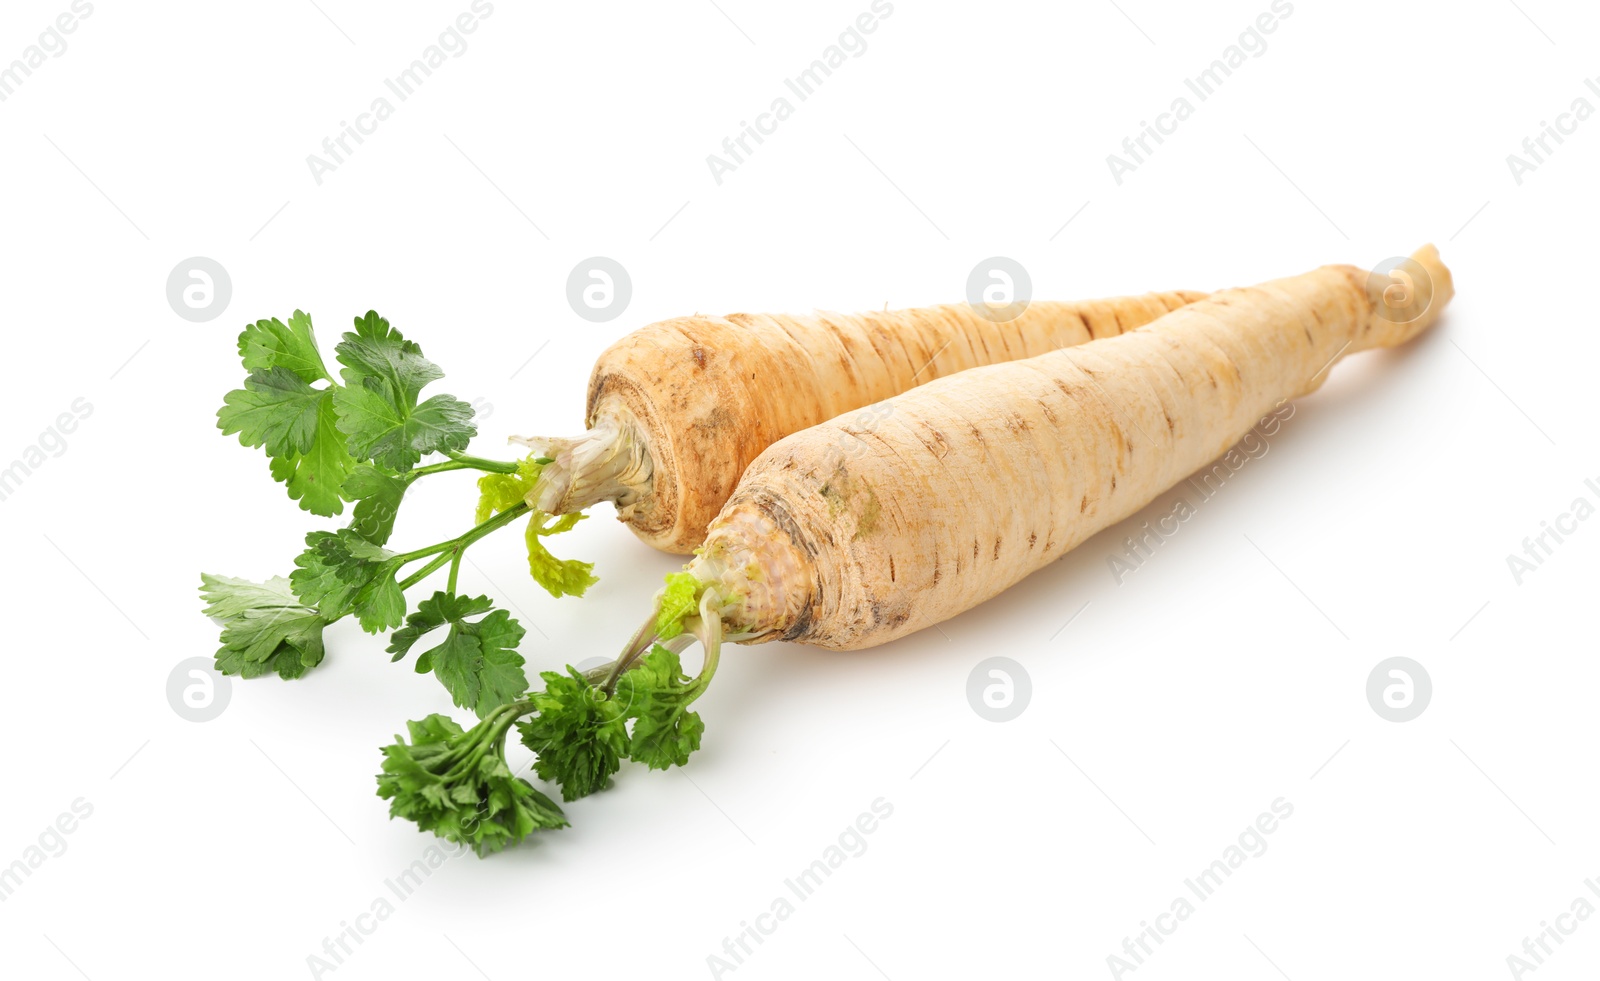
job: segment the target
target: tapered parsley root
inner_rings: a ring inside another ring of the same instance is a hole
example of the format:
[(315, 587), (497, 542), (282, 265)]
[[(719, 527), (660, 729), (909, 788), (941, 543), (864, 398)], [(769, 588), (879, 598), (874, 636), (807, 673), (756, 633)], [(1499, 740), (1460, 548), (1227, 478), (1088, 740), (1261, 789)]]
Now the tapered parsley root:
[(964, 305), (854, 315), (689, 317), (659, 322), (632, 332), (601, 355), (588, 385), (587, 432), (573, 439), (524, 438), (533, 451), (551, 460), (533, 504), (552, 515), (582, 510), (602, 500), (617, 504), (619, 517), (651, 546), (683, 554), (695, 549), (748, 465), (766, 448), (785, 436), (968, 368), (1020, 359), (1130, 331), (1205, 295), (1197, 292), (1175, 292), (1077, 303), (1035, 302), (1009, 323), (991, 323)]
[[(1222, 454), (1280, 402), (1315, 391), (1334, 362), (1347, 353), (1403, 343), (1433, 323), (1453, 293), (1450, 274), (1430, 245), (1413, 255), (1409, 278), (1370, 287), (1367, 271), (1338, 265), (1249, 288), (1224, 291), (1171, 313), (1144, 329), (1019, 361), (979, 368), (934, 381), (888, 400), (882, 417), (868, 430), (843, 417), (787, 437), (755, 459), (715, 522), (689, 572), (743, 601), (727, 619), (729, 629), (840, 650), (873, 647), (954, 616), (1010, 587), (1097, 532), (1133, 514), (1187, 475)], [(839, 445), (860, 449), (840, 456)]]

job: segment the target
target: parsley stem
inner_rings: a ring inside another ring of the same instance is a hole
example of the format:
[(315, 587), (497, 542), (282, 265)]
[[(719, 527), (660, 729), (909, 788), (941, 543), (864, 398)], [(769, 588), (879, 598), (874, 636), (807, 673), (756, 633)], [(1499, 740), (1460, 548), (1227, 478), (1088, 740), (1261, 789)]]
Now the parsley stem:
[(518, 463), (510, 461), (499, 461), (458, 453), (451, 453), (448, 461), (415, 468), (404, 475), (407, 480), (413, 480), (418, 477), (431, 474), (464, 469), (474, 469), (486, 472), (512, 474), (518, 473)]
[(404, 591), (414, 586), (449, 561), (450, 557), (449, 553), (440, 553), (427, 564), (409, 577), (399, 582), (400, 589)]
[(466, 734), (467, 738), (465, 755), (457, 755), (451, 767), (441, 778), (446, 783), (453, 782), (477, 770), (482, 759), (491, 751), (503, 756), (504, 741), (509, 730), (516, 719), (535, 712), (531, 698), (502, 705), (492, 710), (471, 730)]
[(529, 511), (529, 507), (524, 501), (519, 503), (486, 520), (459, 536), (434, 545), (401, 554), (397, 557), (403, 563), (449, 551), (457, 547), (463, 548), (509, 523)]
[(452, 595), (456, 593), (457, 580), (461, 561), (464, 554), (465, 546), (457, 545), (451, 553), (450, 566), (447, 580), (446, 591)]
[(416, 468), (407, 473), (404, 478), (408, 480), (413, 480), (418, 477), (436, 473), (465, 469), (476, 469), (470, 464), (453, 460)]
[(519, 464), (515, 461), (505, 461), (493, 460), (457, 452), (451, 452), (447, 454), (453, 462), (472, 468), (494, 473), (515, 474), (519, 472)]

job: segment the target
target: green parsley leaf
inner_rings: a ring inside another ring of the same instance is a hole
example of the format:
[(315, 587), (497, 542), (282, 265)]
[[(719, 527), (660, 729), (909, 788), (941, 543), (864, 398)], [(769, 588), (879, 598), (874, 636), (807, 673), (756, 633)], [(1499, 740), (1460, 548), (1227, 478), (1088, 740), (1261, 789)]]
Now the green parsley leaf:
[[(249, 373), (243, 388), (228, 393), (218, 414), (218, 426), (226, 435), (238, 434), (242, 445), (266, 448), (273, 478), (285, 484), (290, 498), (312, 513), (330, 517), (343, 511), (340, 487), (355, 463), (346, 448), (347, 436), (337, 429), (333, 393), (335, 388), (316, 347), (309, 316), (297, 310), (287, 325), (278, 320), (264, 320), (245, 328), (237, 339), (240, 358)], [(312, 387), (321, 381), (331, 383), (326, 387)]]
[[(515, 652), (526, 631), (505, 610), (493, 609), (488, 596), (464, 597), (440, 591), (418, 604), (417, 610), (406, 619), (405, 626), (393, 634), (388, 650), (397, 661), (406, 655), (422, 636), (448, 623), (449, 630), (443, 642), (419, 655), (415, 665), (417, 673), (433, 672), (451, 695), (455, 705), (473, 710), (482, 718), (500, 706), (519, 698), (528, 687), (522, 657)], [(488, 612), (486, 617), (474, 622), (465, 618)]]
[(392, 533), (400, 504), (409, 486), (408, 480), (368, 464), (358, 464), (344, 481), (342, 491), (344, 498), (355, 501), (350, 528), (354, 533), (376, 545), (383, 545)]
[(518, 723), (523, 744), (536, 753), (535, 769), (541, 779), (560, 784), (564, 801), (574, 800), (611, 786), (611, 776), (619, 769), (621, 757), (628, 751), (627, 720), (619, 701), (610, 699), (589, 683), (577, 669), (569, 666), (567, 676), (557, 672), (543, 672), (546, 689), (529, 697), (538, 713)]
[(352, 456), (401, 473), (412, 469), (426, 453), (464, 450), (475, 433), (472, 406), (449, 395), (436, 395), (419, 404), (418, 399), (423, 386), (444, 376), (441, 370), (423, 356), (420, 346), (406, 340), (374, 311), (355, 321), (356, 333), (346, 333), (336, 349), (344, 384), (334, 392), (339, 430), (348, 436), (347, 447)]
[(324, 652), (322, 633), (327, 621), (317, 610), (299, 603), (291, 590), (289, 580), (277, 576), (262, 584), (229, 577), (202, 574), (201, 597), (206, 601), (205, 614), (222, 624), (221, 647), (216, 653), (216, 667), (221, 673), (251, 678), (275, 672), (285, 680), (299, 677), (322, 661)]
[(507, 730), (527, 703), (503, 705), (467, 732), (448, 717), (436, 714), (408, 724), (410, 744), (397, 734), (395, 744), (383, 748), (384, 761), (377, 777), (379, 796), (391, 801), (390, 817), (403, 817), (447, 840), (472, 846), (480, 857), (517, 843), (535, 830), (565, 827), (569, 824), (558, 806), (526, 781), (514, 776), (503, 756)]
[(246, 371), (269, 370), (275, 367), (285, 367), (309, 384), (320, 380), (333, 381), (325, 366), (315, 341), (310, 315), (296, 309), (286, 325), (278, 319), (261, 320), (245, 329), (238, 338), (238, 350)]
[(655, 769), (665, 769), (673, 765), (684, 766), (690, 754), (699, 748), (704, 725), (698, 714), (687, 710), (699, 693), (692, 680), (682, 673), (678, 654), (658, 644), (618, 680), (615, 697), (634, 721), (628, 757)]
[(251, 447), (264, 447), (270, 457), (283, 457), (306, 453), (311, 449), (317, 436), (318, 417), (322, 401), (332, 396), (330, 392), (311, 388), (299, 375), (285, 367), (274, 367), (270, 369), (253, 371), (244, 382), (244, 388), (231, 391), (225, 396), (224, 405), (218, 412), (218, 425), (225, 435), (239, 434), (240, 444)]
[(305, 603), (314, 606), (330, 621), (354, 611), (364, 630), (374, 633), (398, 626), (405, 620), (406, 604), (396, 579), (400, 563), (393, 553), (362, 538), (355, 530), (349, 528), (334, 532), (311, 532), (305, 538), (307, 548), (295, 561), (297, 567), (290, 578), (296, 596)]
[(333, 401), (325, 393), (319, 404), (315, 437), (308, 452), (270, 458), (270, 472), (274, 479), (285, 484), (289, 499), (298, 501), (303, 509), (321, 516), (339, 515), (343, 509), (340, 487), (355, 462), (349, 455), (335, 425)]

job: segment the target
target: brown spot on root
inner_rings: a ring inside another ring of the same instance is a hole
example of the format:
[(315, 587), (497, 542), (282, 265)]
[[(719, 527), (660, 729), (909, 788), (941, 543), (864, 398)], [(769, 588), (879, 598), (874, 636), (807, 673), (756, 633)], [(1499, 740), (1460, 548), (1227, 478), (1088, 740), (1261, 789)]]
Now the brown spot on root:
[(1115, 492), (1117, 484), (1117, 479), (1115, 474), (1113, 473), (1111, 477), (1111, 491)]
[(1081, 498), (1080, 505), (1080, 514), (1086, 512), (1087, 507), (1089, 502), (1086, 494)]
[(888, 558), (890, 577), (892, 582), (896, 580), (896, 573), (895, 564), (892, 554)]
[(698, 369), (704, 369), (706, 364), (706, 358), (704, 349), (697, 345), (692, 350), (692, 357), (696, 364)]
[(814, 621), (815, 613), (811, 604), (806, 604), (800, 610), (793, 624), (782, 636), (782, 640), (789, 641), (799, 639), (809, 631)]
[(1037, 537), (1036, 533), (1030, 533), (1028, 539), (1028, 543), (1031, 550), (1036, 544)]
[(998, 562), (1002, 540), (998, 535), (995, 540), (992, 559)]
[(979, 557), (980, 551), (980, 546), (978, 540), (974, 539), (972, 545), (973, 547), (972, 552), (974, 561)]
[(1169, 433), (1175, 433), (1175, 424), (1172, 418), (1165, 408), (1163, 406), (1163, 413)]

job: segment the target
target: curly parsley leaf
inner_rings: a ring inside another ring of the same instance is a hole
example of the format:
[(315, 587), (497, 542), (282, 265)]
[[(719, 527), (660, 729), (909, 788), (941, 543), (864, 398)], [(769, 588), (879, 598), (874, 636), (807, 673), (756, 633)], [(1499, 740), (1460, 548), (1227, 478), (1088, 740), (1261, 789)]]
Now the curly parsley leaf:
[(299, 602), (291, 590), (289, 580), (277, 576), (262, 584), (229, 577), (202, 574), (201, 596), (207, 604), (203, 613), (222, 624), (221, 647), (215, 654), (216, 666), (222, 674), (249, 678), (275, 673), (286, 680), (298, 678), (322, 661), (325, 652), (322, 634), (327, 621), (318, 611)]
[[(482, 718), (500, 706), (520, 697), (527, 687), (523, 658), (515, 652), (526, 631), (505, 610), (495, 609), (487, 596), (465, 597), (441, 591), (418, 604), (417, 610), (406, 619), (405, 626), (393, 634), (388, 650), (396, 661), (406, 656), (423, 636), (448, 624), (449, 629), (443, 642), (419, 655), (415, 665), (416, 673), (433, 673), (450, 693), (456, 706), (472, 709)], [(474, 622), (466, 618), (486, 613), (483, 618)]]
[(665, 769), (673, 765), (684, 766), (690, 754), (699, 748), (704, 725), (698, 714), (688, 711), (688, 706), (701, 693), (694, 681), (683, 674), (678, 654), (660, 645), (656, 645), (637, 664), (623, 675), (617, 685), (615, 697), (634, 721), (628, 756), (654, 769)]
[(569, 802), (608, 787), (628, 747), (627, 719), (620, 702), (591, 685), (577, 669), (569, 666), (567, 674), (543, 672), (546, 689), (529, 697), (538, 714), (519, 722), (522, 743), (536, 753), (535, 769), (541, 779), (560, 784), (563, 800)]
[(373, 310), (355, 320), (356, 332), (345, 334), (336, 348), (343, 384), (334, 394), (339, 430), (346, 434), (350, 454), (396, 472), (409, 471), (426, 453), (464, 450), (477, 431), (472, 423), (473, 408), (450, 395), (436, 395), (418, 404), (421, 389), (444, 373), (423, 355), (419, 345), (406, 340)]
[(405, 620), (406, 604), (396, 578), (400, 563), (395, 554), (364, 539), (351, 528), (334, 532), (311, 532), (305, 538), (307, 547), (295, 561), (297, 568), (289, 577), (295, 593), (304, 603), (314, 606), (330, 621), (354, 612), (365, 631), (375, 633), (398, 626)]
[(446, 716), (434, 714), (420, 721), (407, 722), (411, 743), (397, 735), (395, 744), (383, 748), (382, 772), (377, 775), (379, 796), (390, 801), (390, 817), (403, 817), (449, 841), (470, 845), (481, 857), (517, 843), (535, 830), (565, 827), (568, 823), (559, 806), (526, 781), (514, 776), (504, 758), (504, 742), (510, 725), (527, 703), (502, 705), (471, 730), (466, 731)]

